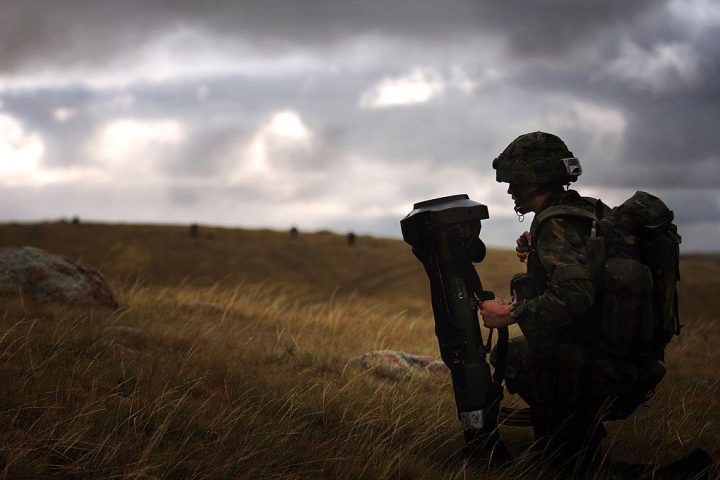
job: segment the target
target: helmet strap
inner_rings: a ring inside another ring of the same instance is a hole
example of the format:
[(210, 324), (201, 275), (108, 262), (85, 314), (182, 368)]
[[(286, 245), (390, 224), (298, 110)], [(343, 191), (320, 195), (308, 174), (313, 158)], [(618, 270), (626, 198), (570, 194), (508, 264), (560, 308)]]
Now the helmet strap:
[[(516, 203), (519, 205), (514, 207), (514, 209), (519, 218), (523, 216), (530, 211), (530, 210), (522, 205), (536, 196), (545, 193), (545, 189), (541, 184), (535, 189), (522, 195), (516, 195)], [(522, 219), (518, 220), (522, 222)]]
[[(516, 203), (520, 204), (524, 204), (536, 196), (544, 194), (544, 193), (558, 190), (558, 185), (554, 183), (544, 183), (538, 185), (538, 187), (520, 196), (516, 196)], [(524, 220), (524, 215), (531, 211), (522, 205), (513, 207), (520, 223)], [(560, 185), (560, 190), (563, 190), (562, 185)]]

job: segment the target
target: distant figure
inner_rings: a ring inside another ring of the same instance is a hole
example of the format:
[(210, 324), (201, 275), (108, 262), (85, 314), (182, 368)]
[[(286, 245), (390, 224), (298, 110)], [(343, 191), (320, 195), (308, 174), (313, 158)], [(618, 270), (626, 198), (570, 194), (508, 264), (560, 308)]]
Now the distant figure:
[(191, 237), (197, 237), (198, 235), (199, 228), (198, 224), (194, 223), (190, 225), (190, 233)]
[(347, 235), (347, 242), (349, 246), (354, 246), (357, 238), (355, 233), (351, 231)]
[(79, 216), (75, 215), (77, 216), (73, 216), (72, 219), (71, 223), (74, 225), (79, 225), (81, 223), (80, 220)]
[(299, 234), (299, 231), (297, 227), (293, 226), (289, 231), (290, 237), (293, 238), (297, 238)]

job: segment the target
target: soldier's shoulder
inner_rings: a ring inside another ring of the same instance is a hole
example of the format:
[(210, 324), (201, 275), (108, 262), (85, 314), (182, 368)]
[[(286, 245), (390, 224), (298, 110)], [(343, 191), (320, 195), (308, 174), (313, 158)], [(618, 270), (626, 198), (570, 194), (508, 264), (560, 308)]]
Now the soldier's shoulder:
[(579, 246), (587, 223), (582, 219), (572, 216), (566, 217), (562, 216), (550, 218), (534, 229), (536, 245), (542, 245), (546, 247), (552, 244), (562, 248), (568, 243), (574, 246)]
[(584, 197), (574, 190), (567, 190), (556, 197), (550, 207), (561, 208), (565, 208), (574, 212), (574, 209), (578, 209), (591, 212), (594, 212), (596, 208), (598, 200), (591, 197)]
[(552, 225), (553, 230), (560, 228), (568, 228), (575, 229), (597, 220), (596, 214), (592, 204), (578, 196), (564, 196), (540, 212), (534, 218), (531, 230), (537, 234), (540, 230), (546, 230), (546, 225)]

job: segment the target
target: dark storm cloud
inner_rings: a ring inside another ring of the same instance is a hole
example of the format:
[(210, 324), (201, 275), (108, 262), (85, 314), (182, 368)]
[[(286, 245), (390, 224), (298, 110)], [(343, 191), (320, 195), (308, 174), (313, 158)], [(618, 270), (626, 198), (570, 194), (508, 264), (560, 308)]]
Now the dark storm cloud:
[(648, 0), (627, 1), (623, 0), (594, 0), (582, 3), (582, 7), (572, 0), (523, 0), (503, 2), (483, 2), (484, 23), (494, 26), (497, 30), (506, 34), (510, 44), (510, 54), (525, 57), (530, 57), (538, 55), (557, 57), (558, 53), (573, 49), (582, 49), (585, 42), (596, 39), (599, 34), (605, 36), (624, 26), (632, 24), (633, 20), (651, 8), (658, 6), (659, 2)]
[(711, 222), (720, 223), (720, 196), (711, 193), (707, 191), (699, 190), (690, 195), (678, 191), (663, 192), (663, 200), (669, 208), (674, 211), (675, 218), (677, 223), (685, 225), (695, 224), (705, 222)]
[[(604, 166), (600, 169), (592, 169), (592, 167), (586, 167), (586, 171), (590, 170), (587, 180), (597, 185), (610, 184), (614, 186), (630, 188), (640, 186), (647, 188), (665, 188), (682, 187), (690, 189), (717, 188), (720, 184), (720, 156), (701, 158), (687, 157), (684, 151), (669, 152), (661, 152), (655, 163), (644, 159), (640, 162), (630, 159), (614, 164), (609, 168)], [(636, 151), (642, 152), (643, 148), (637, 148)], [(669, 158), (671, 154), (675, 154), (673, 158)]]
[(194, 27), (226, 37), (244, 37), (260, 49), (301, 44), (315, 47), (341, 41), (354, 36), (372, 35), (407, 37), (411, 41), (431, 39), (434, 43), (488, 29), (494, 35), (507, 38), (513, 55), (555, 54), (581, 45), (601, 32), (625, 24), (657, 2), (636, 0), (631, 2), (617, 0), (584, 2), (580, 9), (576, 3), (566, 0), (487, 2), (460, 0), (440, 2), (432, 0), (396, 0), (380, 2), (338, 2), (334, 0), (279, 1), (247, 0), (240, 2), (224, 0), (206, 2), (167, 0), (129, 0), (122, 2), (79, 0), (53, 2), (9, 0), (0, 7), (0, 63), (3, 71), (35, 66), (104, 63), (111, 56), (123, 57), (156, 36), (180, 26)]
[[(720, 159), (720, 138), (717, 134), (720, 123), (720, 103), (708, 102), (707, 99), (685, 98), (681, 96), (663, 98), (641, 105), (634, 111), (634, 118), (626, 138), (628, 143), (634, 145), (633, 149), (637, 156), (632, 162), (647, 165), (659, 162), (686, 166), (686, 161), (696, 159), (702, 161), (709, 158)], [(720, 94), (720, 89), (713, 93)]]
[[(720, 187), (720, 137), (716, 133), (720, 128), (720, 103), (715, 99), (720, 98), (720, 59), (715, 46), (720, 39), (720, 29), (715, 28), (712, 35), (704, 34), (698, 46), (699, 67), (697, 77), (668, 86), (668, 91), (649, 85), (626, 84), (618, 79), (600, 77), (596, 71), (579, 69), (559, 74), (551, 68), (540, 67), (514, 77), (515, 88), (521, 92), (542, 92), (543, 96), (558, 94), (610, 108), (621, 114), (625, 122), (616, 158), (606, 156), (607, 152), (588, 144), (587, 132), (568, 126), (557, 131), (575, 153), (585, 162), (584, 181), (600, 185), (631, 186), (637, 184), (655, 187)], [(530, 113), (546, 107), (541, 100), (522, 100)], [(613, 57), (607, 56), (596, 67), (609, 63)], [(663, 42), (662, 38), (654, 38), (654, 42)]]

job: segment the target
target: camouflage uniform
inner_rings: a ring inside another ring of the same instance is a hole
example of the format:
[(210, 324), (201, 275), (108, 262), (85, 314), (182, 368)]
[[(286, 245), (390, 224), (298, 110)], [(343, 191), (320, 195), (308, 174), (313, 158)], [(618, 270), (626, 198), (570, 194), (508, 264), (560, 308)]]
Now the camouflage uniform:
[(510, 340), (505, 376), (506, 386), (511, 393), (518, 393), (531, 407), (532, 424), (537, 438), (542, 444), (550, 446), (565, 460), (583, 451), (593, 453), (606, 433), (601, 421), (627, 418), (646, 398), (665, 373), (661, 364), (651, 359), (646, 362), (632, 352), (621, 352), (602, 334), (601, 267), (605, 258), (604, 239), (593, 239), (591, 233), (595, 221), (609, 213), (608, 207), (596, 200), (581, 197), (577, 192), (560, 188), (577, 180), (582, 171), (580, 163), (559, 137), (541, 131), (518, 136), (493, 162), (497, 181), (509, 183), (518, 214), (527, 213), (529, 200), (548, 192), (547, 201), (536, 209), (531, 229), (527, 273), (514, 276), (511, 286), (515, 300), (510, 312), (525, 336)]
[[(595, 290), (585, 245), (591, 226), (587, 220), (574, 217), (555, 217), (546, 221), (538, 232), (536, 222), (530, 227), (533, 243), (528, 261), (529, 289), (527, 298), (519, 301), (512, 306), (511, 315), (516, 319), (526, 338), (538, 341), (551, 340), (581, 341), (590, 335), (588, 313), (595, 301)], [(550, 198), (536, 213), (536, 220), (542, 211), (551, 206), (571, 206), (592, 212), (593, 206), (571, 190)]]
[[(647, 371), (635, 362), (618, 358), (613, 352), (614, 348), (599, 331), (600, 310), (593, 273), (597, 267), (597, 257), (588, 240), (592, 226), (592, 220), (577, 215), (578, 211), (592, 212), (604, 205), (580, 197), (573, 189), (552, 196), (538, 209), (531, 228), (532, 240), (527, 272), (524, 288), (514, 288), (518, 300), (510, 309), (524, 336), (510, 340), (505, 381), (508, 390), (521, 396), (531, 407), (536, 437), (543, 438), (561, 432), (556, 438), (574, 453), (582, 444), (597, 446), (606, 434), (601, 420), (626, 418), (633, 412), (659, 380), (655, 371)], [(552, 217), (538, 225), (537, 221), (548, 207), (562, 207), (561, 211), (573, 211), (575, 215)]]
[[(532, 408), (533, 424), (537, 438), (548, 437), (562, 429), (564, 434), (557, 440), (566, 441), (570, 447), (580, 445), (593, 430), (598, 402), (589, 399), (589, 375), (598, 340), (594, 326), (596, 289), (592, 279), (592, 265), (585, 245), (590, 233), (591, 223), (586, 219), (575, 217), (558, 217), (548, 219), (539, 227), (535, 221), (531, 227), (532, 240), (527, 275), (520, 279), (523, 292), (514, 291), (521, 298), (511, 307), (511, 314), (516, 320), (524, 335), (510, 342), (505, 379), (508, 390), (519, 394)], [(575, 191), (570, 190), (553, 196), (536, 212), (536, 220), (542, 211), (551, 206), (573, 207), (593, 212), (593, 205), (579, 196)], [(599, 442), (606, 434), (599, 423), (589, 439), (595, 443)]]

